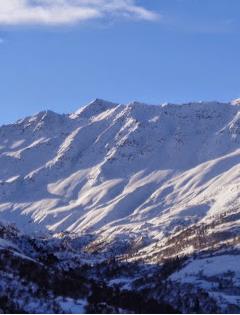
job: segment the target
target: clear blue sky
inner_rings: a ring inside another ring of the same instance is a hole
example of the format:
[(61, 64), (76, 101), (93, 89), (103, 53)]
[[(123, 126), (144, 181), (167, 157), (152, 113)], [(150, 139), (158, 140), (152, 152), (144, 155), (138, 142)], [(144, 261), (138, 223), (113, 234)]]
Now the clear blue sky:
[[(71, 112), (96, 97), (119, 102), (127, 102), (135, 100), (156, 104), (166, 102), (181, 102), (197, 100), (214, 100), (227, 101), (240, 96), (240, 82), (239, 78), (240, 68), (240, 0), (144, 0), (146, 1), (118, 0), (126, 7), (118, 9), (113, 6), (100, 13), (100, 17), (91, 17), (92, 12), (86, 12), (83, 20), (81, 11), (76, 21), (71, 21), (75, 16), (69, 9), (66, 20), (61, 21), (61, 14), (56, 9), (51, 17), (55, 22), (38, 19), (38, 11), (34, 11), (35, 16), (31, 16), (34, 4), (14, 8), (17, 12), (11, 15), (6, 13), (6, 18), (0, 21), (0, 124), (14, 121), (19, 118), (46, 109), (50, 109), (59, 112)], [(96, 5), (94, 14), (98, 15), (100, 9)], [(114, 3), (114, 0), (98, 0), (107, 3)], [(18, 0), (20, 4), (24, 0)]]

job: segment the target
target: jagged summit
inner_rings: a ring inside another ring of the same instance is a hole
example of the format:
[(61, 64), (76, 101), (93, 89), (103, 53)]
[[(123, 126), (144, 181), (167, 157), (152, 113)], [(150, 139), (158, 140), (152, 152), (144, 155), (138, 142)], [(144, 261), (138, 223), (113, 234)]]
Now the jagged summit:
[(119, 103), (115, 103), (103, 100), (104, 99), (99, 99), (97, 98), (89, 103), (89, 104), (81, 108), (74, 113), (76, 115), (83, 117), (88, 118), (95, 115), (110, 109), (115, 108), (118, 104)]

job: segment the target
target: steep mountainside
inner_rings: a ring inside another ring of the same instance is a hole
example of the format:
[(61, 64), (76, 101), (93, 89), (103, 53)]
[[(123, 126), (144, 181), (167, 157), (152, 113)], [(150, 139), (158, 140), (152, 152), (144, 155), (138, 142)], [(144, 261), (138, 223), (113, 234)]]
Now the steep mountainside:
[[(68, 268), (73, 256), (79, 261), (84, 260), (93, 271), (95, 281), (99, 274), (99, 268), (108, 274), (102, 281), (116, 285), (118, 290), (149, 290), (149, 297), (185, 312), (239, 311), (239, 295), (240, 271), (239, 267), (240, 251), (240, 102), (226, 103), (192, 103), (180, 105), (166, 104), (159, 106), (147, 105), (135, 102), (127, 105), (112, 103), (97, 99), (74, 113), (66, 115), (60, 115), (50, 111), (42, 112), (9, 125), (0, 127), (0, 221), (14, 223), (24, 234), (24, 246), (15, 227), (14, 241), (9, 233), (0, 231), (0, 251), (4, 257), (7, 247), (8, 257), (16, 254), (24, 260), (34, 260), (35, 268), (43, 268), (40, 248), (29, 249), (35, 236), (42, 245), (42, 236), (47, 237), (45, 251), (59, 254), (50, 262), (54, 265), (53, 274), (60, 268)], [(137, 278), (118, 266), (114, 273), (101, 263), (113, 259), (124, 264), (143, 264)], [(48, 308), (51, 312), (62, 298), (57, 296), (51, 299), (54, 303)], [(136, 311), (135, 307), (124, 303), (116, 307)], [(78, 295), (80, 306), (86, 302), (86, 295)], [(116, 306), (112, 301), (106, 301), (107, 297), (98, 297), (101, 302)], [(86, 286), (96, 285), (88, 279), (84, 279)], [(15, 240), (22, 245), (14, 249)], [(4, 224), (4, 231), (12, 230)], [(147, 289), (142, 284), (151, 284)], [(70, 293), (67, 298), (75, 298)]]
[(20, 228), (47, 231), (96, 232), (111, 235), (130, 232), (142, 235), (146, 234), (152, 238), (159, 238), (179, 225), (188, 225), (196, 222), (210, 220), (212, 216), (219, 215), (227, 211), (235, 211), (239, 204), (240, 118), (240, 106), (220, 103), (197, 103), (181, 105), (152, 106), (136, 103), (125, 106), (97, 100), (73, 114), (69, 115), (59, 115), (50, 111), (44, 112), (0, 128), (0, 218), (14, 221)]

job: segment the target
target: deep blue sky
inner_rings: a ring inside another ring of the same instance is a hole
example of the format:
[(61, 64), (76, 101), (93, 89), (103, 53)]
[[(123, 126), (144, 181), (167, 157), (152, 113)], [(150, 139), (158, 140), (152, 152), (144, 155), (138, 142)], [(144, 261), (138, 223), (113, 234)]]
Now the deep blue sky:
[(113, 101), (126, 102), (137, 100), (150, 103), (181, 102), (197, 100), (214, 100), (227, 101), (240, 96), (240, 82), (239, 78), (240, 68), (240, 17), (240, 0), (143, 0), (136, 3), (161, 15), (158, 21), (127, 19), (119, 17), (115, 19), (106, 17), (100, 20), (93, 20), (71, 26), (0, 25), (0, 124), (9, 122), (44, 109), (49, 109), (59, 112), (71, 112), (95, 98), (102, 98)]

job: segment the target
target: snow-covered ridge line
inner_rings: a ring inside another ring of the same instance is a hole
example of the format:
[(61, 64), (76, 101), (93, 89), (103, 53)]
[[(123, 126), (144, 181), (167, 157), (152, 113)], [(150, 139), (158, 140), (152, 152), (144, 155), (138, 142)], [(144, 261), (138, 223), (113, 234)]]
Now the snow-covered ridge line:
[(230, 102), (206, 101), (191, 102), (179, 104), (175, 103), (150, 104), (148, 104), (136, 101), (131, 102), (127, 104), (111, 102), (101, 99), (97, 98), (86, 105), (81, 107), (74, 112), (69, 114), (60, 114), (51, 110), (46, 109), (30, 116), (18, 120), (14, 123), (6, 124), (0, 126), (0, 128), (17, 124), (22, 124), (26, 122), (40, 121), (42, 120), (49, 119), (49, 117), (65, 116), (69, 116), (73, 118), (80, 115), (84, 116), (89, 115), (86, 113), (92, 114), (96, 114), (96, 110), (100, 112), (107, 110), (112, 109), (120, 105), (123, 106), (128, 106), (132, 107), (137, 106), (146, 106), (157, 109), (166, 108), (164, 107), (180, 110), (184, 107), (186, 108), (189, 107), (194, 106), (194, 109), (200, 110), (203, 107), (213, 106), (211, 107), (222, 106), (240, 106), (240, 102), (239, 99), (234, 100)]

